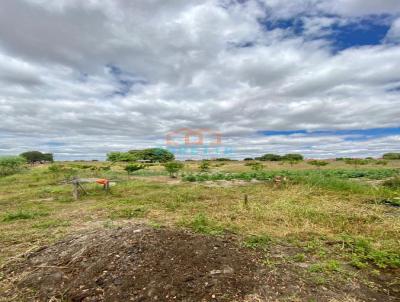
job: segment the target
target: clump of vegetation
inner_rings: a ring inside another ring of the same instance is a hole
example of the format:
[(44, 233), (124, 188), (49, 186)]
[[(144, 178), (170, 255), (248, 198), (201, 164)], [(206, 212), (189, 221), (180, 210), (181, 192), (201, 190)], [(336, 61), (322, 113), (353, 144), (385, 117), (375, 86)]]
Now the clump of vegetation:
[(132, 162), (140, 160), (144, 160), (152, 162), (167, 162), (171, 161), (175, 159), (174, 154), (169, 151), (165, 149), (159, 148), (148, 148), (150, 149), (138, 150), (133, 150), (126, 152), (111, 152), (107, 154), (107, 160), (113, 162)]
[(382, 185), (389, 188), (394, 189), (400, 189), (400, 176), (399, 176), (392, 178), (385, 181), (384, 181)]
[(128, 164), (124, 169), (126, 172), (127, 170), (128, 175), (132, 174), (133, 172), (141, 170), (145, 168), (145, 165), (141, 164)]
[(32, 211), (24, 210), (19, 210), (15, 212), (8, 212), (4, 215), (2, 220), (5, 222), (8, 222), (16, 220), (22, 220), (33, 219), (37, 217), (43, 216), (47, 216), (49, 214), (45, 212)]
[(266, 250), (271, 242), (271, 238), (269, 236), (263, 235), (252, 235), (245, 239), (244, 243), (242, 244), (246, 247), (250, 248), (255, 249), (259, 248), (260, 249)]
[(165, 163), (164, 166), (166, 170), (169, 174), (171, 178), (176, 178), (179, 171), (183, 169), (184, 165), (183, 163), (179, 162), (167, 162), (169, 163)]
[(264, 167), (261, 163), (257, 162), (249, 162), (251, 163), (247, 163), (246, 165), (252, 167), (250, 168), (254, 171), (261, 171), (265, 168)]
[(281, 156), (282, 155), (272, 154), (266, 154), (260, 157), (255, 158), (256, 160), (267, 161), (283, 161), (296, 163), (304, 160), (304, 159), (303, 155), (294, 153), (292, 154), (288, 154)]
[(59, 165), (53, 164), (48, 167), (49, 172), (56, 174), (56, 173), (60, 173), (62, 171), (62, 167)]
[(351, 254), (351, 263), (353, 266), (361, 269), (367, 267), (369, 263), (372, 263), (380, 268), (396, 268), (400, 267), (400, 253), (386, 250), (378, 250), (373, 248), (370, 241), (363, 238), (355, 238), (348, 236), (343, 238), (343, 242), (346, 248), (350, 250)]
[(148, 211), (146, 208), (142, 207), (138, 207), (131, 209), (132, 208), (119, 209), (112, 212), (111, 211), (110, 217), (111, 219), (115, 219), (120, 218), (124, 219), (141, 218), (145, 216)]
[(328, 162), (320, 160), (312, 160), (307, 163), (309, 164), (315, 166), (319, 169), (322, 167), (326, 166), (327, 164), (328, 166)]
[(400, 153), (387, 153), (383, 155), (383, 159), (390, 160), (400, 160)]
[(20, 156), (26, 159), (26, 161), (32, 164), (39, 162), (41, 163), (48, 162), (53, 162), (53, 154), (49, 153), (44, 153), (37, 151), (30, 151), (20, 154)]
[(356, 169), (358, 166), (367, 165), (369, 162), (369, 160), (364, 159), (352, 158), (348, 158), (344, 160), (346, 164), (351, 165), (353, 165)]
[(265, 154), (260, 157), (256, 158), (257, 160), (266, 161), (280, 161), (282, 160), (282, 156), (281, 155), (271, 154)]
[[(362, 178), (378, 180), (399, 175), (399, 171), (395, 169), (367, 169), (363, 170), (359, 169), (355, 170), (350, 170), (344, 169), (342, 170), (322, 170), (318, 171), (312, 170), (287, 170), (265, 171), (244, 172), (238, 173), (224, 173), (220, 172), (216, 173), (208, 173), (190, 174), (185, 176), (183, 180), (191, 181), (195, 181), (240, 180), (245, 180), (249, 181), (253, 179), (261, 181), (270, 181), (277, 176), (283, 176), (294, 181), (328, 185), (328, 184), (337, 185), (340, 183), (339, 189), (344, 189), (349, 186), (354, 187), (360, 187), (363, 185), (346, 181), (347, 179)], [(248, 162), (246, 165), (251, 166)]]
[(23, 166), (26, 162), (27, 161), (23, 158), (19, 156), (3, 156), (5, 157), (0, 157), (0, 176), (6, 176), (14, 174), (20, 172)]
[(210, 169), (210, 163), (207, 161), (202, 161), (200, 165), (199, 166), (201, 172), (208, 172)]
[(190, 221), (186, 221), (182, 222), (182, 226), (183, 225), (190, 228), (194, 231), (200, 233), (211, 235), (218, 235), (223, 233), (224, 229), (215, 222), (207, 217), (204, 213), (199, 213)]

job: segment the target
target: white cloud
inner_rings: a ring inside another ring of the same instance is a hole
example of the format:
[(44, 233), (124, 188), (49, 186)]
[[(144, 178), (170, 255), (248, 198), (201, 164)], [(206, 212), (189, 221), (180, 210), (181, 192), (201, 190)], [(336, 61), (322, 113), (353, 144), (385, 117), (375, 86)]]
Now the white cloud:
[(386, 40), (389, 42), (400, 42), (400, 17), (393, 22), (391, 27), (388, 33), (387, 32)]
[[(339, 1), (333, 9), (343, 16), (329, 17), (317, 13), (328, 7), (325, 1), (264, 1), (267, 9), (254, 0), (236, 4), (229, 1), (160, 1), (89, 1), (5, 0), (0, 5), (0, 154), (16, 153), (29, 149), (41, 149), (57, 152), (61, 158), (83, 156), (98, 157), (114, 149), (126, 149), (163, 144), (166, 132), (184, 127), (216, 129), (223, 132), (225, 143), (236, 148), (238, 157), (248, 152), (256, 154), (271, 151), (282, 152), (298, 150), (313, 156), (324, 156), (353, 148), (361, 153), (378, 153), (395, 147), (396, 138), (381, 139), (369, 152), (366, 142), (348, 142), (339, 137), (311, 138), (264, 137), (256, 133), (261, 130), (374, 128), (399, 126), (399, 78), (400, 46), (392, 44), (354, 48), (333, 54), (328, 43), (323, 38), (332, 24), (348, 22), (347, 15), (357, 16), (357, 0), (351, 5)], [(304, 35), (296, 35), (285, 29), (268, 30), (259, 22), (260, 18), (281, 18), (311, 11), (313, 15), (301, 16), (306, 25)], [(374, 11), (396, 10), (388, 0)], [(375, 6), (368, 2), (362, 10), (367, 15)], [(395, 22), (391, 32), (397, 29)]]

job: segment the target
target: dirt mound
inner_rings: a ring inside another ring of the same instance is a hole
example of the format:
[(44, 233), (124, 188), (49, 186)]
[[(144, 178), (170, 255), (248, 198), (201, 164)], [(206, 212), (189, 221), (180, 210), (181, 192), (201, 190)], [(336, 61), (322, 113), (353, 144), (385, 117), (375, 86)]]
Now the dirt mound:
[(213, 237), (195, 234), (182, 230), (164, 228), (156, 229), (140, 225), (133, 225), (115, 229), (99, 229), (71, 236), (55, 244), (25, 255), (0, 270), (0, 301), (85, 301), (214, 301), (244, 301), (248, 302), (275, 301), (398, 301), (398, 290), (386, 283), (395, 284), (396, 272), (389, 274), (388, 282), (379, 280), (365, 284), (356, 279), (331, 282), (317, 286), (307, 271), (312, 263), (299, 263), (281, 260), (292, 259), (299, 249), (289, 245), (274, 245), (266, 252), (241, 247), (235, 236)]
[(260, 256), (255, 252), (241, 247), (228, 238), (214, 238), (171, 229), (153, 229), (141, 226), (109, 230), (102, 230), (68, 238), (52, 246), (43, 248), (27, 256), (25, 260), (9, 267), (6, 272), (8, 279), (19, 279), (14, 282), (17, 289), (10, 290), (8, 294), (11, 300), (11, 293), (19, 292), (17, 300), (60, 301), (231, 301), (243, 300), (247, 296), (255, 293), (262, 283), (259, 272), (264, 268), (259, 264)]

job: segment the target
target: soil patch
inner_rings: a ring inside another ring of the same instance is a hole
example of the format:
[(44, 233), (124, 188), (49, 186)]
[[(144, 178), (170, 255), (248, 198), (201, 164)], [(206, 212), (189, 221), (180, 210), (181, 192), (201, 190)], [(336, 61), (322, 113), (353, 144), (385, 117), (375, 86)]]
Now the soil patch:
[[(272, 246), (269, 252), (242, 247), (235, 236), (213, 237), (193, 233), (184, 230), (167, 228), (155, 229), (141, 225), (133, 225), (120, 228), (85, 231), (69, 237), (51, 246), (45, 246), (8, 264), (0, 270), (0, 301), (82, 301), (86, 302), (97, 301), (242, 301), (250, 302), (261, 301), (398, 301), (398, 292), (388, 287), (368, 286), (355, 280), (346, 282), (338, 281), (319, 286), (307, 276), (308, 263), (292, 263), (282, 260), (299, 252), (296, 248), (289, 246)], [(396, 274), (392, 273), (390, 279), (392, 284)], [(378, 280), (375, 284), (387, 282)]]
[(113, 230), (103, 230), (71, 237), (49, 247), (45, 247), (26, 256), (25, 261), (8, 266), (6, 270), (7, 277), (15, 280), (15, 289), (8, 292), (10, 299), (14, 293), (18, 292), (18, 299), (45, 301), (115, 301), (209, 301), (213, 299), (217, 301), (230, 301), (241, 300), (247, 295), (254, 293), (262, 283), (260, 271), (263, 267), (259, 263), (260, 255), (256, 252), (240, 247), (228, 238), (217, 238), (198, 235), (187, 232), (168, 229), (154, 229), (136, 226)]

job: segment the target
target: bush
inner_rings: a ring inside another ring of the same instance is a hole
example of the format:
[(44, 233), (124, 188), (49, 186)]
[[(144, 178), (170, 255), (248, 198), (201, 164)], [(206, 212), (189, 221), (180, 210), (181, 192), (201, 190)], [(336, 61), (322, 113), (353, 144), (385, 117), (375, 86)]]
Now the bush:
[(145, 168), (145, 165), (139, 164), (131, 164), (127, 165), (124, 169), (126, 172), (127, 170), (128, 175), (133, 173), (134, 172)]
[(246, 165), (250, 166), (253, 171), (261, 171), (265, 168), (264, 167), (261, 163), (257, 162), (254, 162), (246, 164)]
[(376, 166), (377, 165), (381, 165), (386, 166), (388, 163), (388, 161), (384, 160), (379, 160), (375, 161)]
[(365, 165), (369, 163), (369, 161), (364, 159), (351, 158), (347, 158), (346, 160), (345, 158), (345, 163), (350, 165), (354, 165), (354, 167), (356, 167), (360, 165)]
[(202, 162), (199, 166), (200, 170), (203, 172), (208, 172), (210, 169), (210, 165), (208, 161), (202, 161)]
[(400, 160), (400, 153), (387, 153), (383, 155), (383, 159), (390, 160)]
[(318, 168), (328, 165), (328, 162), (320, 160), (311, 160), (313, 161), (309, 161), (308, 164), (318, 167)]
[(167, 172), (169, 173), (170, 177), (174, 178), (176, 177), (178, 172), (183, 169), (184, 165), (183, 163), (179, 162), (167, 162), (169, 163), (165, 163), (164, 166)]
[(7, 156), (3, 157), (0, 157), (0, 176), (5, 176), (14, 174), (20, 171), (25, 163), (27, 163), (25, 159), (19, 156)]
[(385, 181), (384, 183), (383, 181), (383, 186), (394, 189), (400, 189), (400, 177), (396, 177), (391, 179)]

